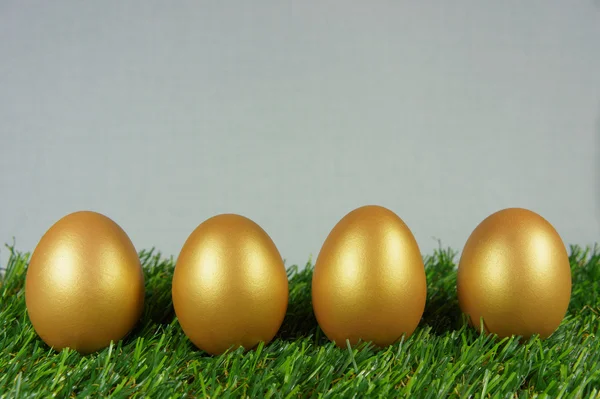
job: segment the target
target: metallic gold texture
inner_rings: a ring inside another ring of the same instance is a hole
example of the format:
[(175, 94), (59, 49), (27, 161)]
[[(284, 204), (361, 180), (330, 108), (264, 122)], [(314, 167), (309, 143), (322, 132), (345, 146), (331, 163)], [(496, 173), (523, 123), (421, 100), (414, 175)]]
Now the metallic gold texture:
[(173, 305), (180, 324), (184, 332), (197, 347), (213, 355), (221, 354), (230, 348), (244, 347), (249, 350), (261, 341), (266, 343), (272, 340), (282, 324), (288, 306), (288, 280), (282, 257), (268, 234), (256, 223), (245, 217), (233, 214), (221, 214), (208, 219), (197, 227), (186, 241), (179, 255), (174, 272), (172, 287)]
[(424, 312), (427, 290), (423, 259), (414, 236), (406, 225), (395, 213), (381, 206), (369, 205), (351, 211), (338, 222), (325, 240), (315, 264), (312, 282), (312, 298), (315, 315), (323, 332), (340, 347), (345, 347), (347, 338), (352, 346), (360, 341), (370, 341), (377, 346), (385, 346), (393, 343), (406, 334), (406, 339), (414, 332)]
[(460, 308), (469, 316), (471, 325), (479, 330), (483, 323), (484, 332), (496, 333), (500, 338), (517, 335), (527, 338), (536, 333), (543, 338), (550, 336), (559, 326), (567, 311), (571, 293), (571, 270), (565, 245), (551, 224), (538, 214), (522, 208), (509, 208), (494, 213), (481, 222), (470, 235), (463, 250), (458, 268), (457, 289)]
[(97, 351), (123, 338), (134, 326), (141, 316), (144, 303), (144, 278), (137, 251), (127, 235), (114, 221), (96, 212), (82, 211), (67, 215), (54, 224), (43, 236), (33, 252), (27, 272), (25, 291), (27, 311), (33, 327), (43, 341), (58, 351), (67, 347), (85, 354)]

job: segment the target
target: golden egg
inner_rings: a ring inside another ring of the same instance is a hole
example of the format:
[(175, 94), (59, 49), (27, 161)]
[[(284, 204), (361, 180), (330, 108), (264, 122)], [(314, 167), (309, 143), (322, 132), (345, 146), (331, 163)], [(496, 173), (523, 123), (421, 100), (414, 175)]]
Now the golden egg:
[(231, 348), (252, 348), (262, 341), (266, 343), (272, 340), (282, 324), (288, 306), (288, 282), (286, 270), (281, 255), (269, 236), (258, 224), (243, 216), (232, 214), (221, 214), (206, 220), (195, 229), (186, 241), (180, 253), (175, 267), (172, 285), (172, 300), (177, 317), (185, 334), (197, 347), (213, 355), (220, 354)]
[(45, 343), (57, 350), (68, 347), (84, 354), (94, 352), (122, 339), (134, 326), (141, 316), (144, 303), (144, 277), (136, 249), (125, 232), (112, 220), (96, 212), (82, 211), (67, 215), (54, 224), (43, 236), (32, 254), (26, 276), (25, 292), (27, 312), (35, 330)]
[(460, 259), (457, 278), (457, 290), (460, 308), (469, 318), (470, 324), (479, 329), (483, 327), (484, 332), (495, 333), (501, 338), (515, 335), (527, 338), (537, 333), (543, 338), (548, 337), (557, 329), (565, 315), (569, 304), (571, 292), (571, 272), (568, 255), (564, 244), (559, 235), (549, 222), (534, 212), (519, 208), (509, 208), (494, 213), (481, 222), (468, 238)]
[(312, 282), (312, 297), (314, 313), (321, 328), (327, 337), (340, 347), (346, 347), (346, 339), (352, 346), (361, 341), (369, 341), (378, 346), (385, 346), (394, 343), (404, 335), (407, 339), (414, 331), (419, 323), (425, 308), (427, 289), (423, 259), (414, 236), (405, 223), (393, 212), (383, 207), (371, 205), (358, 208), (350, 212), (337, 223), (324, 242), (315, 264)]

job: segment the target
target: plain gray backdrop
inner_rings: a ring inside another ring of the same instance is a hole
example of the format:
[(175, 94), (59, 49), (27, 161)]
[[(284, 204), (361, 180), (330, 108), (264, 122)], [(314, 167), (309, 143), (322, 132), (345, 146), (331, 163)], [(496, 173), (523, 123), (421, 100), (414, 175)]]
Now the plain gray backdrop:
[[(10, 244), (15, 236), (17, 249), (31, 252), (45, 231), (62, 216), (81, 209), (95, 210), (112, 218), (127, 232), (138, 250), (153, 247), (176, 257), (188, 235), (204, 220), (219, 213), (240, 213), (254, 220), (269, 233), (287, 262), (304, 265), (312, 253), (314, 261), (328, 232), (348, 211), (368, 203), (390, 207), (409, 225), (425, 255), (442, 244), (460, 250), (476, 225), (492, 212), (508, 207), (526, 207), (539, 213), (553, 224), (567, 244), (590, 244), (599, 240), (600, 33), (600, 5), (593, 0), (461, 1), (253, 1), (209, 2), (116, 1), (88, 2), (72, 1), (0, 2), (0, 242)], [(3, 265), (9, 252), (2, 246), (0, 257)]]

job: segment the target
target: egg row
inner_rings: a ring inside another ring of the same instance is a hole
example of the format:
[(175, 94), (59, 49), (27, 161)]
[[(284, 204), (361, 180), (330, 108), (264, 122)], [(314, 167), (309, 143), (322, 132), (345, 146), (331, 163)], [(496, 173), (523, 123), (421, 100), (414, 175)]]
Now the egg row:
[[(94, 352), (127, 335), (139, 320), (144, 306), (144, 278), (138, 254), (127, 234), (112, 220), (96, 212), (82, 211), (67, 215), (54, 224), (43, 236), (33, 253), (27, 270), (25, 292), (28, 315), (37, 334), (50, 346), (58, 350), (68, 347), (83, 353)], [(417, 242), (407, 225), (392, 210), (372, 205), (355, 209), (340, 220), (325, 239), (314, 267), (312, 282), (312, 305), (318, 323), (325, 335), (339, 346), (367, 341), (379, 346), (386, 346), (412, 334), (422, 318), (427, 298), (427, 286), (424, 263)], [(236, 347), (252, 348), (258, 343), (272, 340), (281, 326), (288, 307), (288, 280), (282, 257), (269, 235), (249, 218), (233, 214), (221, 214), (204, 221), (188, 237), (177, 259), (172, 282), (172, 301), (177, 318), (185, 335), (199, 348), (211, 354), (219, 354)], [(571, 274), (568, 255), (561, 238), (549, 222), (534, 212), (519, 208), (510, 208), (492, 214), (474, 230), (463, 249), (458, 268), (457, 289), (459, 305), (474, 327), (501, 337), (513, 335), (547, 337), (557, 328), (566, 313), (571, 293)]]

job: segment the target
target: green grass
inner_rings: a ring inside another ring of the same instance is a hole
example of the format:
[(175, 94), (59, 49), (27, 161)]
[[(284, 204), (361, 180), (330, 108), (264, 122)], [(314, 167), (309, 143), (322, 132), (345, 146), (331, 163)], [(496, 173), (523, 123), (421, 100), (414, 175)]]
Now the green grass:
[(568, 313), (559, 329), (545, 342), (535, 337), (520, 343), (516, 338), (499, 340), (481, 335), (467, 326), (458, 308), (455, 288), (456, 276), (455, 268), (456, 254), (450, 250), (441, 250), (425, 258), (428, 284), (428, 300), (423, 319), (415, 334), (407, 340), (378, 351), (367, 345), (352, 349), (337, 349), (319, 330), (311, 309), (310, 290), (312, 267), (290, 267), (290, 301), (288, 313), (279, 334), (273, 342), (244, 353), (241, 349), (214, 358), (194, 348), (182, 332), (174, 316), (170, 295), (173, 262), (154, 251), (143, 251), (140, 255), (144, 265), (146, 281), (146, 309), (139, 326), (124, 340), (95, 354), (83, 356), (69, 349), (58, 353), (46, 346), (36, 335), (26, 315), (23, 284), (29, 255), (15, 252), (11, 246), (11, 256), (0, 287), (0, 396), (7, 397), (143, 397), (158, 398), (207, 397), (294, 398), (299, 397), (348, 398), (383, 397), (471, 397), (476, 398), (549, 397), (600, 398), (600, 247), (585, 249), (572, 246), (570, 258), (573, 276), (573, 294)]

